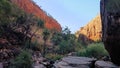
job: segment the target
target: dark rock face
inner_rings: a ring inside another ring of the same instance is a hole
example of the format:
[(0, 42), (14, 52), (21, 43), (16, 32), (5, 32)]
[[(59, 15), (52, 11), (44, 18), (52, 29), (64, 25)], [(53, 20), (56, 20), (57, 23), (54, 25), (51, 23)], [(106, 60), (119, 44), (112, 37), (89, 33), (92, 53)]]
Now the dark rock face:
[[(105, 47), (109, 53), (112, 61), (113, 62), (118, 65), (120, 65), (120, 12), (118, 8), (118, 7), (113, 6), (115, 5), (115, 1), (117, 0), (110, 0), (112, 1), (108, 0), (101, 0), (100, 7), (101, 12), (102, 26), (102, 39), (104, 43)], [(120, 2), (116, 2), (119, 4), (120, 4)], [(107, 5), (110, 4), (112, 5)]]

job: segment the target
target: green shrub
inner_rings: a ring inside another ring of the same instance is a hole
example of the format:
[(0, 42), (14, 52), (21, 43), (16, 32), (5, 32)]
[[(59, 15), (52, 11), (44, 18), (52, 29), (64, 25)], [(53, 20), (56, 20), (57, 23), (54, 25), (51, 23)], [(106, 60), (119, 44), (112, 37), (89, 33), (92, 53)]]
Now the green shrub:
[(0, 25), (3, 25), (8, 24), (8, 23), (10, 20), (11, 13), (12, 7), (9, 1), (5, 0), (0, 0)]
[(101, 57), (109, 55), (108, 54), (104, 47), (102, 43), (93, 43), (89, 45), (88, 46), (86, 50), (87, 55), (90, 57), (100, 58)]
[(55, 48), (55, 51), (54, 49), (55, 53), (62, 54), (67, 54), (71, 52), (74, 52), (75, 51), (76, 39), (75, 35), (73, 34), (71, 34), (71, 32), (68, 28), (68, 27), (65, 28), (61, 31), (63, 32), (58, 33), (56, 32), (54, 33), (52, 38), (51, 39), (54, 45), (55, 45), (57, 46), (54, 46), (58, 48)]
[(10, 68), (32, 68), (32, 58), (30, 53), (26, 51), (22, 51), (15, 59), (16, 60), (11, 61), (12, 65), (11, 64)]
[(31, 41), (30, 48), (31, 49), (35, 51), (41, 51), (42, 47), (43, 46), (39, 44), (37, 40), (36, 40), (32, 42)]
[(61, 54), (67, 54), (71, 52), (74, 52), (75, 50), (73, 42), (71, 41), (62, 40), (62, 41), (59, 45), (58, 47), (58, 51), (57, 52)]
[(55, 60), (59, 60), (64, 57), (62, 56), (64, 55), (55, 54), (49, 53), (48, 55), (47, 53), (45, 57), (49, 59), (51, 59), (55, 61)]
[(82, 50), (83, 50), (84, 47), (85, 49), (85, 44), (84, 46), (80, 43), (82, 42), (75, 42), (75, 50), (76, 52)]
[(87, 56), (86, 51), (86, 49), (82, 49), (77, 52), (77, 56)]
[(78, 51), (77, 54), (79, 56), (84, 56), (91, 57), (98, 58), (98, 59), (104, 56), (108, 56), (108, 54), (104, 47), (102, 43), (93, 43), (89, 45), (88, 44), (87, 48), (83, 49)]

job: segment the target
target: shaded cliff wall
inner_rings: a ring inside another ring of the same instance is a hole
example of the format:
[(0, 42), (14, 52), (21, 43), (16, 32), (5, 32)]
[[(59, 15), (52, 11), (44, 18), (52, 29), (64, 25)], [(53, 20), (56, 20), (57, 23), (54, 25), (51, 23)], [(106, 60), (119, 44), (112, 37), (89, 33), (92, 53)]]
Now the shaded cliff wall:
[(111, 59), (115, 64), (120, 65), (120, 8), (119, 10), (120, 6), (120, 0), (101, 0), (100, 7), (101, 14), (102, 24), (102, 39), (104, 43), (105, 47), (109, 53), (111, 58)]

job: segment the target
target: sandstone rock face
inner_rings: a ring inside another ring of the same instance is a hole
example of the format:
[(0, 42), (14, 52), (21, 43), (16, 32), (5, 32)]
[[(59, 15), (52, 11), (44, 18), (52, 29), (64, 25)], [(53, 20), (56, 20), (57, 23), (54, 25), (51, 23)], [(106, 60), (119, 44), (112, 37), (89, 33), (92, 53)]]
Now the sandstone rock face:
[(77, 35), (80, 39), (85, 41), (86, 42), (91, 40), (92, 41), (97, 41), (101, 40), (101, 34), (102, 30), (101, 21), (100, 15), (97, 15), (94, 19), (89, 22), (86, 26), (81, 28), (77, 33)]
[(120, 10), (118, 6), (120, 6), (120, 1), (118, 0), (101, 0), (100, 6), (101, 12), (102, 26), (102, 32), (103, 30), (102, 35), (102, 39), (104, 43), (105, 47), (109, 53), (111, 58), (111, 59), (115, 64), (120, 65)]
[(73, 56), (70, 56), (62, 58), (62, 61), (55, 63), (55, 67), (58, 68), (92, 68), (92, 65), (95, 65), (93, 64), (95, 60), (95, 59), (84, 57), (77, 57)]
[(95, 64), (95, 68), (119, 68), (119, 67), (115, 65), (111, 62), (107, 61), (96, 61)]
[(60, 24), (54, 19), (50, 16), (48, 16), (48, 14), (39, 7), (31, 0), (10, 0), (14, 3), (26, 12), (32, 14), (33, 14), (45, 21), (45, 27), (49, 29), (53, 29), (59, 31), (61, 31), (62, 30)]

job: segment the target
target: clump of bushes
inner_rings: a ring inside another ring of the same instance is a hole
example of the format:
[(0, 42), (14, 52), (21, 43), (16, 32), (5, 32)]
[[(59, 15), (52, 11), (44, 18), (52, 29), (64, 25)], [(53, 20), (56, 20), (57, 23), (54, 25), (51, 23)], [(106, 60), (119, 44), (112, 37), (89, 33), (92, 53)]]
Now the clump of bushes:
[(77, 56), (85, 56), (86, 57), (87, 56), (86, 51), (86, 49), (82, 49), (77, 52)]
[(64, 57), (63, 56), (63, 55), (51, 53), (48, 53), (48, 55), (47, 53), (45, 57), (49, 59), (50, 59), (54, 60), (52, 61), (59, 60)]
[(98, 59), (104, 56), (108, 56), (108, 54), (104, 47), (102, 43), (93, 43), (91, 44), (90, 44), (85, 48), (78, 51), (77, 54), (78, 56), (82, 56), (91, 57), (98, 58)]
[(70, 53), (70, 52), (74, 52), (75, 50), (76, 42), (76, 38), (74, 34), (71, 34), (71, 32), (68, 28), (67, 26), (66, 28), (62, 30), (63, 31), (58, 33), (58, 32), (53, 33), (53, 37), (51, 38), (52, 42), (55, 46), (56, 47), (58, 48), (55, 48), (55, 51), (54, 49), (55, 53), (56, 53), (64, 55)]
[(75, 50), (73, 43), (69, 42), (71, 41), (65, 41), (65, 40), (61, 42), (57, 51), (56, 52), (60, 54), (67, 54), (71, 52), (74, 52)]
[(25, 51), (25, 50), (21, 52), (15, 59), (11, 61), (11, 65), (10, 68), (32, 68), (32, 58), (31, 54), (27, 51)]

